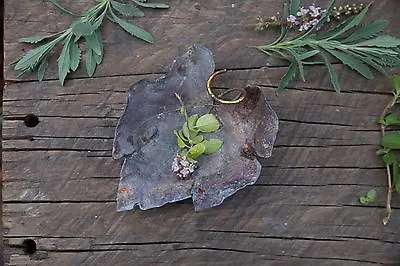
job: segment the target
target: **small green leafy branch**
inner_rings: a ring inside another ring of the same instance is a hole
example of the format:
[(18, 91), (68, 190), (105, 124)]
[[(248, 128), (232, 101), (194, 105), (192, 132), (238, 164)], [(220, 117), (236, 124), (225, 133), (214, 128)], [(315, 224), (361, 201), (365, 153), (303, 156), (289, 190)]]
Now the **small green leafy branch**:
[(395, 75), (393, 79), (393, 90), (392, 88), (393, 97), (384, 109), (380, 117), (380, 127), (382, 136), (381, 143), (381, 148), (377, 152), (378, 155), (381, 155), (386, 167), (388, 188), (387, 196), (386, 209), (386, 213), (383, 219), (383, 224), (387, 224), (390, 218), (391, 214), (391, 209), (392, 191), (394, 190), (400, 194), (400, 182), (399, 163), (397, 159), (394, 151), (400, 149), (400, 133), (396, 133), (386, 134), (386, 130), (388, 126), (395, 127), (400, 127), (400, 117), (393, 113), (390, 113), (392, 108), (397, 104), (400, 103), (400, 75)]
[[(80, 16), (65, 30), (52, 34), (23, 38), (18, 41), (33, 44), (44, 42), (45, 43), (27, 52), (12, 62), (15, 66), (14, 69), (21, 72), (19, 77), (27, 73), (37, 71), (38, 78), (41, 82), (44, 76), (52, 50), (57, 44), (61, 43), (63, 47), (58, 59), (58, 73), (60, 82), (63, 86), (67, 74), (77, 69), (80, 63), (82, 51), (79, 46), (79, 40), (85, 39), (85, 46), (86, 68), (88, 76), (92, 77), (96, 68), (102, 61), (104, 53), (103, 43), (100, 28), (105, 18), (117, 24), (133, 36), (149, 43), (154, 43), (154, 37), (148, 32), (128, 22), (119, 16), (134, 17), (144, 17), (144, 12), (139, 8), (169, 8), (168, 4), (158, 3), (148, 3), (147, 0), (132, 0), (132, 3), (122, 3), (112, 0), (99, 0), (95, 5)], [(64, 8), (55, 0), (50, 0), (61, 12), (74, 16), (78, 16)]]
[[(388, 24), (387, 20), (379, 20), (360, 26), (370, 6), (369, 4), (358, 14), (347, 19), (334, 27), (328, 25), (327, 21), (334, 16), (334, 7), (335, 1), (333, 0), (330, 4), (328, 9), (322, 13), (318, 21), (311, 29), (304, 31), (293, 37), (288, 37), (288, 30), (291, 28), (286, 23), (281, 25), (281, 33), (277, 40), (270, 44), (261, 45), (252, 47), (266, 54), (289, 62), (289, 67), (279, 83), (278, 90), (286, 88), (299, 72), (301, 79), (305, 82), (304, 66), (308, 65), (325, 64), (328, 70), (333, 87), (338, 92), (341, 90), (337, 74), (334, 68), (330, 62), (329, 57), (335, 58), (343, 64), (354, 70), (367, 79), (373, 79), (374, 75), (371, 68), (376, 70), (381, 73), (385, 74), (384, 67), (393, 67), (400, 66), (400, 40), (391, 36), (385, 35), (381, 33)], [(300, 8), (300, 0), (289, 0), (289, 2), (284, 4), (284, 9), (282, 17), (285, 20), (297, 14)], [(325, 31), (322, 29), (329, 28)]]
[(185, 156), (190, 163), (196, 164), (197, 162), (195, 159), (204, 154), (211, 154), (216, 152), (223, 146), (223, 141), (215, 138), (211, 139), (206, 139), (202, 133), (212, 133), (220, 129), (221, 125), (216, 116), (210, 113), (200, 116), (196, 114), (188, 116), (186, 108), (180, 95), (176, 93), (175, 95), (179, 101), (181, 105), (180, 113), (184, 116), (185, 120), (181, 130), (175, 130), (174, 133), (177, 139), (177, 143), (180, 150), (182, 156)]

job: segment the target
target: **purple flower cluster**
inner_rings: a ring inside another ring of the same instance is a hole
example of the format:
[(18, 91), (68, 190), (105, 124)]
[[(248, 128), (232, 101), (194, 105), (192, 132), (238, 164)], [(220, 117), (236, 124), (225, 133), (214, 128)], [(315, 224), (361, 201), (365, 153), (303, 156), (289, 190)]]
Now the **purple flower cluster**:
[(178, 177), (179, 178), (183, 180), (189, 177), (194, 171), (196, 167), (196, 164), (192, 163), (191, 163), (188, 161), (186, 156), (179, 154), (177, 154), (174, 159), (172, 165), (171, 169), (173, 173), (175, 173)]
[(293, 27), (298, 27), (300, 32), (301, 31), (306, 31), (310, 29), (317, 24), (323, 12), (326, 12), (326, 10), (322, 10), (321, 7), (318, 7), (313, 4), (314, 5), (311, 5), (307, 8), (301, 7), (300, 9), (296, 14), (296, 15), (297, 16), (291, 15), (287, 18), (287, 22)]

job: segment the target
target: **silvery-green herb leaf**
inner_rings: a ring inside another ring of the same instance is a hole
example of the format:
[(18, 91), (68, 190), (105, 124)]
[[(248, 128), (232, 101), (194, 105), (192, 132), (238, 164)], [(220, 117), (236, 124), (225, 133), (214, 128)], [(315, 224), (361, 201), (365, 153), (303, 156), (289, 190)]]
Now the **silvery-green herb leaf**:
[(366, 64), (365, 65), (362, 61), (355, 57), (347, 53), (334, 49), (326, 49), (329, 53), (338, 59), (344, 64), (348, 66), (352, 69), (355, 70), (363, 76), (368, 79), (372, 79), (374, 78), (373, 74)]
[(148, 32), (118, 17), (113, 13), (111, 13), (112, 18), (126, 31), (132, 35), (149, 43), (154, 43), (154, 37)]
[(297, 68), (298, 70), (297, 65), (295, 61), (292, 61), (287, 71), (281, 79), (279, 84), (278, 87), (278, 91), (282, 90), (288, 86), (290, 81), (296, 76)]
[(15, 70), (19, 70), (23, 71), (28, 69), (33, 70), (37, 67), (38, 63), (48, 54), (53, 47), (54, 47), (55, 43), (50, 42), (50, 43), (45, 44), (29, 51), (23, 55), (20, 59), (16, 64), (14, 68)]
[(43, 80), (45, 72), (48, 66), (48, 62), (47, 57), (46, 58), (42, 60), (39, 66), (37, 71), (38, 73), (38, 80), (41, 81)]
[(86, 55), (85, 53), (86, 59), (86, 65), (87, 73), (89, 77), (92, 77), (95, 71), (96, 67), (96, 63), (94, 57), (94, 53), (92, 49), (90, 48), (86, 50)]
[(320, 55), (324, 62), (327, 68), (330, 75), (331, 81), (334, 88), (336, 92), (340, 92), (341, 89), (340, 86), (338, 79), (337, 74), (335, 70), (329, 60), (325, 55), (326, 54), (321, 53), (318, 55)]
[(381, 36), (379, 36), (375, 38), (364, 41), (357, 44), (356, 46), (371, 46), (387, 48), (392, 48), (400, 46), (400, 39), (395, 38), (391, 36), (385, 35)]
[(52, 38), (59, 35), (61, 33), (54, 33), (56, 34), (41, 35), (37, 35), (29, 37), (21, 38), (17, 41), (21, 42), (34, 44), (42, 41), (46, 39)]
[(165, 9), (169, 8), (169, 5), (164, 3), (147, 3), (144, 1), (140, 1), (134, 0), (134, 2), (138, 5), (142, 7), (149, 8), (156, 8)]
[(111, 1), (111, 6), (121, 14), (125, 16), (129, 16), (142, 17), (146, 14), (143, 14), (145, 13), (135, 6), (131, 4), (123, 4), (119, 2), (115, 1)]
[(60, 55), (58, 59), (58, 68), (59, 78), (62, 86), (64, 83), (64, 81), (66, 76), (69, 72), (70, 68), (70, 59), (71, 61), (70, 54), (70, 49), (72, 40), (72, 36), (70, 35), (66, 40), (64, 44), (63, 48)]
[(364, 26), (359, 30), (354, 32), (343, 40), (343, 43), (350, 43), (352, 42), (370, 38), (378, 34), (384, 30), (388, 24), (388, 21), (384, 20), (376, 20), (376, 21), (369, 23)]
[(47, 0), (49, 1), (62, 13), (72, 16), (77, 17), (79, 17), (79, 15), (74, 13), (73, 12), (66, 9), (56, 0)]
[(93, 34), (85, 36), (86, 44), (86, 48), (88, 49), (92, 49), (96, 54), (101, 55), (102, 53), (102, 49), (101, 40), (98, 39), (95, 34)]
[(78, 67), (80, 62), (81, 56), (81, 51), (77, 42), (71, 42), (70, 47), (69, 54), (70, 52), (70, 67), (72, 71), (75, 71)]
[(72, 29), (71, 27), (72, 32), (76, 35), (78, 39), (82, 36), (92, 35), (94, 30), (94, 29), (91, 23), (85, 22), (79, 22), (74, 24), (73, 23)]

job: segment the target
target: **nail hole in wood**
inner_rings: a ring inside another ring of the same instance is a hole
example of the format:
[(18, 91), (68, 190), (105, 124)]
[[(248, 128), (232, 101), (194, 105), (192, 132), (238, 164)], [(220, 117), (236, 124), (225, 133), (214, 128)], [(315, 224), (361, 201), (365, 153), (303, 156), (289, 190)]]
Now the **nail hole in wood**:
[(40, 122), (38, 116), (37, 116), (33, 114), (29, 114), (24, 117), (24, 124), (28, 127), (36, 127), (39, 123)]
[(32, 239), (25, 239), (22, 244), (25, 255), (26, 254), (32, 255), (33, 254), (37, 251), (37, 247), (36, 242)]

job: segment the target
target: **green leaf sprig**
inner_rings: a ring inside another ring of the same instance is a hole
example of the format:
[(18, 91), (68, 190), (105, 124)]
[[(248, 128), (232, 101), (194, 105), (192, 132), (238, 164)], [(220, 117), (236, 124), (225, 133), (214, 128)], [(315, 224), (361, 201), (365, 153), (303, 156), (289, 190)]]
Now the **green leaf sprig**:
[(377, 193), (375, 189), (372, 189), (368, 191), (365, 196), (361, 196), (359, 199), (359, 202), (363, 205), (369, 205), (373, 203), (376, 199)]
[[(92, 77), (95, 71), (97, 65), (101, 64), (104, 54), (104, 50), (100, 27), (105, 18), (117, 24), (133, 36), (146, 42), (150, 43), (154, 43), (154, 37), (148, 32), (130, 23), (120, 16), (131, 17), (144, 17), (144, 12), (139, 8), (153, 8), (162, 9), (169, 8), (168, 4), (158, 3), (150, 3), (145, 0), (132, 0), (131, 3), (121, 3), (115, 0), (100, 0), (75, 21), (65, 30), (52, 34), (23, 38), (18, 41), (33, 44), (44, 42), (41, 45), (27, 52), (12, 62), (15, 66), (14, 69), (21, 72), (19, 77), (27, 73), (37, 71), (38, 76), (38, 80), (42, 81), (53, 49), (59, 43), (64, 45), (58, 58), (58, 74), (60, 82), (63, 86), (66, 77), (71, 71), (75, 71), (79, 66), (82, 56), (82, 52), (78, 42), (82, 39), (85, 39), (85, 46), (86, 68), (88, 76)], [(56, 8), (64, 13), (75, 16), (75, 14), (65, 9), (55, 0), (49, 0)]]
[[(308, 65), (325, 64), (328, 70), (333, 87), (338, 93), (341, 89), (337, 74), (328, 57), (332, 57), (358, 73), (367, 79), (373, 79), (374, 75), (371, 69), (374, 69), (381, 73), (385, 74), (384, 67), (391, 67), (400, 66), (400, 40), (391, 36), (385, 35), (381, 33), (388, 24), (387, 20), (379, 20), (360, 26), (368, 10), (370, 5), (365, 6), (363, 10), (356, 15), (348, 18), (344, 21), (335, 27), (328, 27), (328, 30), (323, 31), (321, 27), (326, 27), (327, 22), (334, 14), (334, 8), (335, 0), (330, 3), (329, 8), (323, 12), (316, 23), (309, 29), (293, 37), (288, 37), (288, 30), (291, 28), (286, 23), (281, 25), (281, 33), (277, 40), (270, 44), (261, 45), (252, 47), (266, 54), (289, 62), (289, 67), (286, 73), (281, 79), (278, 87), (278, 91), (288, 87), (289, 83), (299, 74), (302, 80), (306, 82), (304, 71), (304, 66)], [(291, 19), (298, 12), (300, 5), (300, 0), (292, 0), (284, 4), (283, 20)]]
[(399, 162), (396, 157), (395, 151), (400, 149), (400, 133), (396, 133), (386, 134), (386, 128), (390, 126), (393, 127), (400, 127), (400, 117), (393, 113), (390, 113), (391, 110), (395, 105), (400, 103), (400, 75), (395, 75), (393, 78), (393, 87), (392, 91), (393, 97), (384, 109), (380, 117), (380, 126), (382, 138), (381, 141), (381, 148), (377, 150), (377, 154), (381, 156), (384, 162), (386, 167), (388, 188), (387, 197), (386, 207), (386, 211), (385, 215), (383, 219), (383, 224), (386, 225), (390, 218), (392, 212), (391, 208), (392, 192), (393, 190), (400, 194), (400, 181)]
[(189, 116), (188, 115), (182, 99), (180, 95), (176, 93), (175, 95), (179, 101), (181, 105), (181, 113), (185, 118), (185, 122), (181, 129), (174, 131), (177, 141), (178, 146), (181, 150), (181, 155), (186, 157), (189, 162), (196, 164), (197, 162), (195, 159), (204, 154), (211, 154), (216, 152), (223, 146), (223, 141), (219, 139), (214, 138), (210, 139), (206, 139), (202, 133), (212, 133), (218, 130), (222, 126), (216, 117), (216, 116), (210, 113), (200, 116), (196, 114)]

